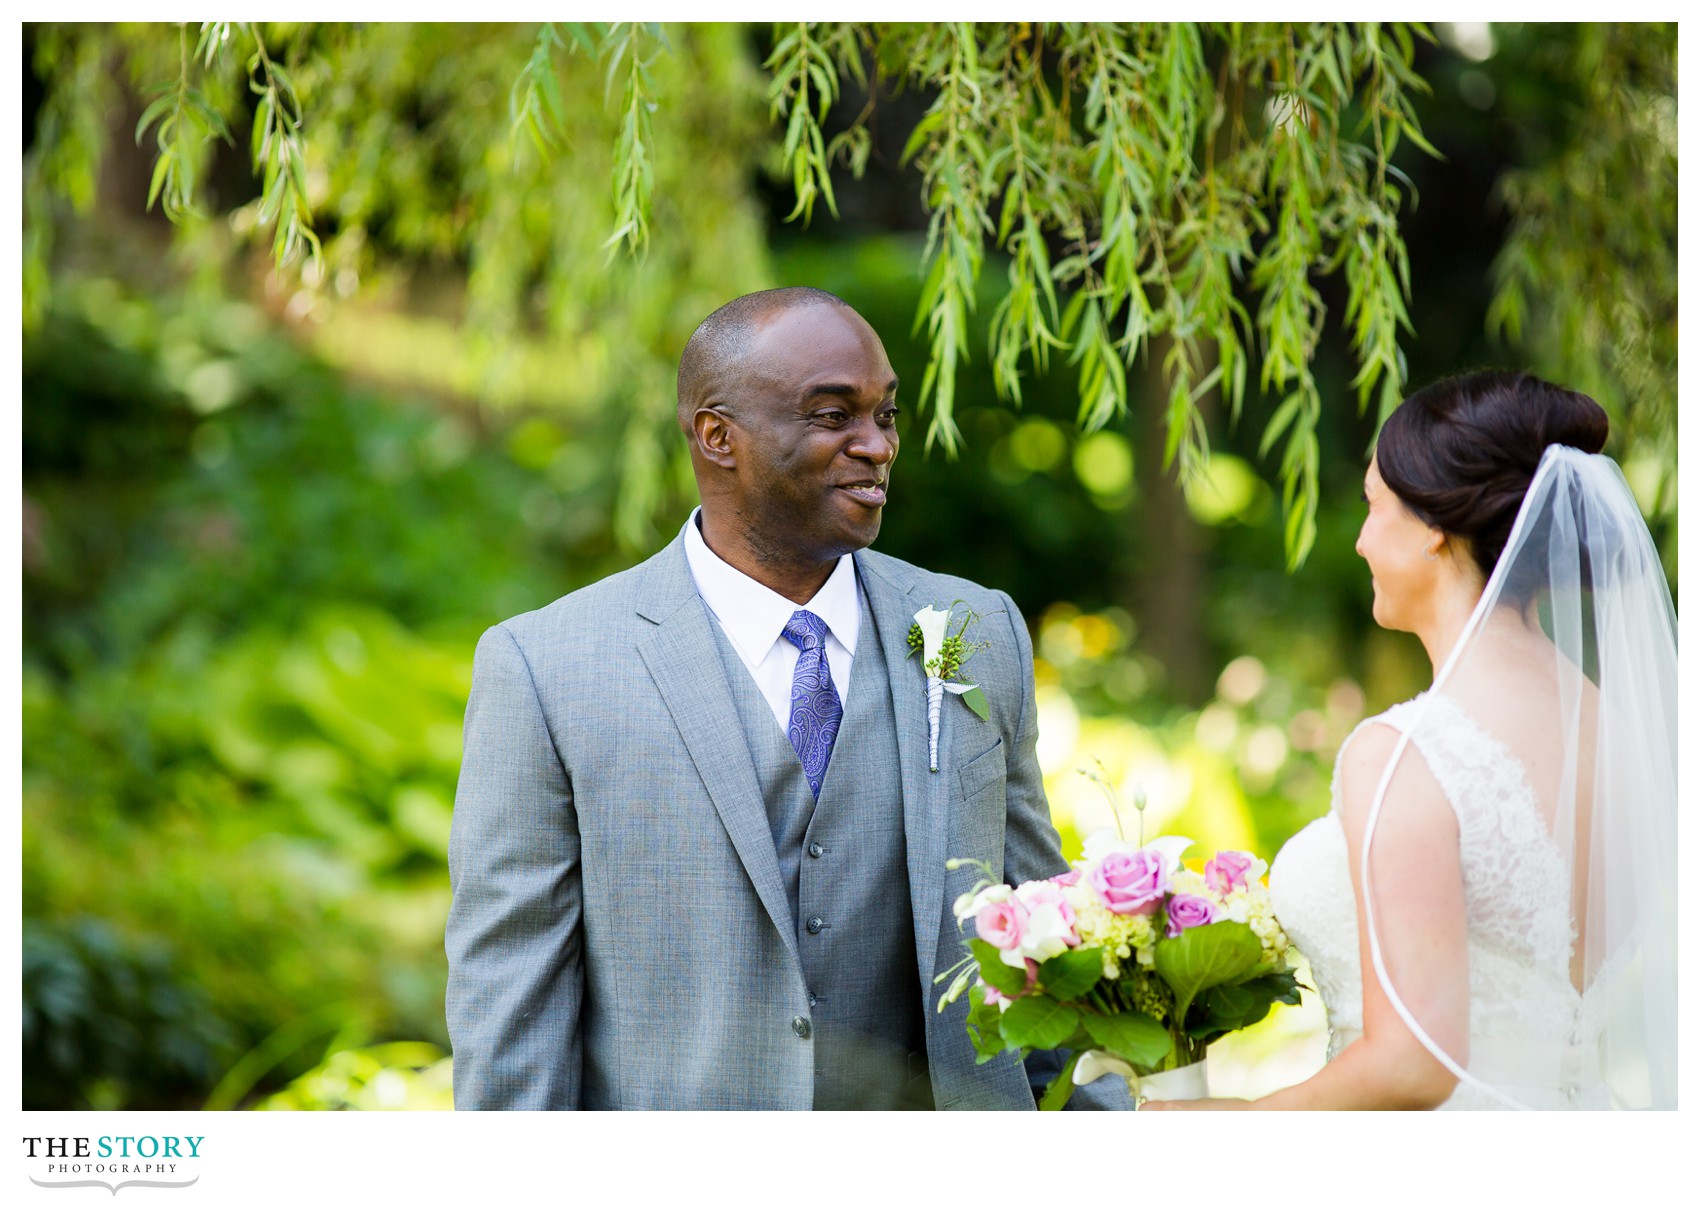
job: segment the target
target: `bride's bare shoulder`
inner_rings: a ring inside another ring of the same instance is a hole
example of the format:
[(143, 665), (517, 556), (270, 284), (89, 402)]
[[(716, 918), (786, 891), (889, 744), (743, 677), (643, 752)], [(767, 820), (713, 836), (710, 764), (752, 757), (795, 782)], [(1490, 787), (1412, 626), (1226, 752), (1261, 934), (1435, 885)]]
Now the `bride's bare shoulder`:
[(1341, 813), (1349, 833), (1360, 831), (1382, 781), (1397, 753), (1398, 762), (1393, 777), (1389, 779), (1385, 803), (1417, 806), (1428, 804), (1450, 812), (1443, 790), (1418, 745), (1406, 743), (1401, 751), (1401, 730), (1385, 717), (1375, 717), (1359, 726), (1347, 740), (1338, 757)]

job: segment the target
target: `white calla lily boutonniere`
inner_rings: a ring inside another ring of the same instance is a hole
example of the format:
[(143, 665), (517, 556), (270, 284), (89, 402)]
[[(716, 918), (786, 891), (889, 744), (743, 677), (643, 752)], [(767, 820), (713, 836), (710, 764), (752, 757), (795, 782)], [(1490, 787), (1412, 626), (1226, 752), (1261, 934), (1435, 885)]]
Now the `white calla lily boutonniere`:
[(965, 639), (966, 628), (979, 616), (968, 610), (961, 611), (961, 622), (953, 634), (950, 629), (953, 610), (935, 608), (929, 605), (917, 612), (907, 636), (911, 654), (920, 652), (927, 677), (929, 737), (929, 765), (932, 772), (938, 772), (938, 745), (940, 708), (945, 690), (960, 697), (965, 705), (983, 720), (989, 720), (989, 706), (978, 685), (954, 680), (962, 677), (962, 666), (973, 653), (990, 646), (986, 641), (971, 642)]

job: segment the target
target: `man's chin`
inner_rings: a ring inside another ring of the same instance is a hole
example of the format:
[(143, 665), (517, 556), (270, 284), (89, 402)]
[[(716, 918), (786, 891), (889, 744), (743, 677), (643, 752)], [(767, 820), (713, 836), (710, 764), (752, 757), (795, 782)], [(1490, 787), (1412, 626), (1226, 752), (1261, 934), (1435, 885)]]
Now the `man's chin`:
[(883, 507), (871, 508), (856, 502), (846, 501), (837, 512), (838, 516), (834, 546), (842, 546), (842, 552), (853, 552), (870, 546), (878, 536), (883, 518)]

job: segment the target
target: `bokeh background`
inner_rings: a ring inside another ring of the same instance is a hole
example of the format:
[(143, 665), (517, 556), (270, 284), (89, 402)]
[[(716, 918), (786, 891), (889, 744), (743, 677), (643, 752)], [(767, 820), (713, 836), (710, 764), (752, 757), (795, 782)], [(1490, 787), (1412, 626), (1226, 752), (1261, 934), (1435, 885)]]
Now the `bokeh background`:
[[(881, 86), (864, 172), (834, 171), (835, 205), (802, 222), (764, 67), (784, 31), (728, 24), (651, 30), (653, 180), (621, 184), (621, 111), (632, 101), (607, 50), (561, 32), (548, 150), (515, 131), (526, 104), (512, 86), (540, 42), (537, 26), (274, 26), (222, 32), (238, 65), (262, 44), (300, 100), (300, 195), (323, 251), (277, 266), (274, 186), (253, 174), (246, 137), (265, 69), (195, 69), (208, 110), (238, 114), (232, 141), (190, 139), (176, 169), (196, 175), (197, 210), (148, 205), (162, 144), (136, 130), (159, 80), (188, 79), (204, 28), (25, 25), (23, 419), (23, 1103), (27, 1108), (444, 1107), (451, 1100), (442, 1009), (448, 839), (473, 645), (483, 628), (634, 563), (667, 542), (695, 501), (680, 441), (661, 430), (681, 343), (707, 311), (744, 290), (806, 282), (842, 294), (881, 332), (912, 407), (931, 353), (920, 307), (930, 209), (902, 145), (934, 94)], [(1099, 770), (1129, 819), (1136, 789), (1149, 800), (1143, 827), (1270, 856), (1327, 805), (1332, 755), (1356, 721), (1422, 689), (1430, 670), (1416, 640), (1373, 628), (1367, 575), (1354, 554), (1362, 471), (1377, 419), (1356, 404), (1344, 282), (1317, 275), (1328, 318), (1310, 364), (1323, 397), (1316, 543), (1300, 568), (1288, 571), (1278, 454), (1259, 450), (1271, 400), (1252, 385), (1240, 423), (1203, 396), (1209, 458), (1186, 484), (1163, 462), (1165, 369), (1155, 354), (1129, 368), (1127, 412), (1083, 433), (1077, 376), (1063, 357), (1024, 378), (1019, 408), (999, 398), (984, 350), (1006, 263), (989, 250), (954, 392), (960, 455), (925, 450), (926, 415), (910, 407), (881, 551), (1009, 590), (1034, 633), (1042, 765), (1066, 853), (1113, 815)], [(1648, 517), (1675, 591), (1675, 27), (1439, 25), (1415, 46), (1416, 112), (1434, 155), (1407, 141), (1393, 160), (1409, 189), (1398, 218), (1410, 259), (1408, 383), (1483, 364), (1520, 364), (1595, 392), (1624, 422), (1613, 444)], [(1319, 1065), (1321, 1011), (1312, 998), (1212, 1052), (1215, 1092), (1256, 1094)], [(829, 134), (855, 125), (871, 93), (849, 80), (824, 119)], [(605, 245), (635, 190), (643, 193), (646, 246)], [(1509, 297), (1512, 261), (1534, 289)]]

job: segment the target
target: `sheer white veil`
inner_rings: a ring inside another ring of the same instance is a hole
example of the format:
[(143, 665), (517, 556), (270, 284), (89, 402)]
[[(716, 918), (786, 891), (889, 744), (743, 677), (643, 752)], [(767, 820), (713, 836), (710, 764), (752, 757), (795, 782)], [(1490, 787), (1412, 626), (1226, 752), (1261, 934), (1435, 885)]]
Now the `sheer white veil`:
[[(1546, 448), (1482, 598), (1431, 687), (1398, 721), (1400, 735), (1371, 802), (1360, 860), (1366, 931), (1376, 977), (1408, 1028), (1470, 1089), (1508, 1107), (1674, 1108), (1676, 1101), (1676, 628), (1671, 596), (1658, 555), (1623, 474), (1610, 458), (1556, 445)], [(1411, 974), (1433, 937), (1377, 898), (1398, 858), (1391, 843), (1376, 847), (1376, 827), (1398, 819), (1401, 778), (1441, 783), (1458, 815), (1460, 853), (1465, 871), (1491, 871), (1506, 920), (1471, 923), (1479, 941), (1469, 957), (1471, 1004), (1516, 1005), (1516, 1032), (1472, 1022), (1466, 1047)], [(1452, 794), (1468, 763), (1437, 769), (1424, 732), (1440, 727), (1462, 728), (1460, 714), (1486, 736), (1487, 769), (1510, 773), (1506, 783), (1476, 782), (1477, 799), (1495, 807), (1474, 821)]]

